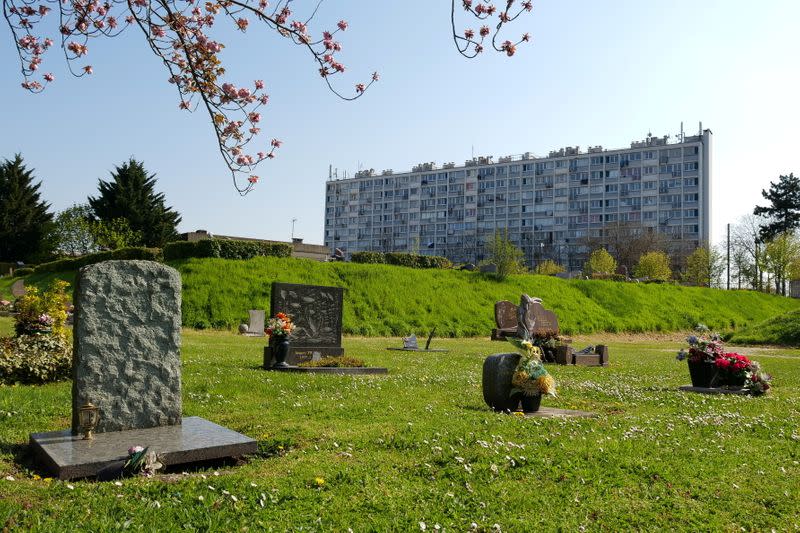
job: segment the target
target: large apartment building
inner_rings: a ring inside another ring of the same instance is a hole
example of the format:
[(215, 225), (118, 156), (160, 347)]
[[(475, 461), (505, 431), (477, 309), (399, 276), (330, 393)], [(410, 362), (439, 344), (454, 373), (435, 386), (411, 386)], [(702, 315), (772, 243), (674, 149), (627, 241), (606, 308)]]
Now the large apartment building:
[(634, 234), (660, 232), (675, 250), (687, 252), (710, 240), (711, 130), (701, 128), (696, 136), (679, 135), (673, 143), (667, 135), (632, 142), (629, 148), (605, 150), (602, 146), (589, 147), (585, 152), (578, 147), (563, 148), (540, 158), (528, 153), (516, 156), (472, 158), (462, 165), (422, 163), (405, 173), (362, 171), (347, 179), (330, 178), (326, 185), (325, 244), (333, 253), (336, 247), (348, 254), (358, 251), (417, 251), (422, 254), (443, 255), (457, 262), (476, 262), (486, 256), (485, 244), (498, 229), (508, 232), (508, 238), (524, 251), (529, 266), (550, 258), (574, 271), (581, 269), (593, 245), (613, 228), (625, 227)]

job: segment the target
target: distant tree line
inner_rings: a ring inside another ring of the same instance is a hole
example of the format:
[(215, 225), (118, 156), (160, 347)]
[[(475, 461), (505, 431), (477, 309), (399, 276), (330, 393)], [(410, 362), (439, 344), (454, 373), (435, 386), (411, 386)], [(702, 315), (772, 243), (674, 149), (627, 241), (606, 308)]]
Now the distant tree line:
[(0, 163), (0, 262), (38, 263), (65, 256), (77, 256), (100, 251), (132, 246), (160, 247), (178, 238), (177, 227), (182, 218), (173, 208), (166, 205), (164, 194), (155, 192), (156, 176), (147, 172), (143, 164), (132, 158), (112, 170), (109, 181), (99, 179), (97, 196), (87, 198), (85, 203), (76, 204), (57, 213), (52, 212), (51, 205), (41, 198), (41, 181), (37, 182), (33, 170), (26, 166), (21, 155), (17, 154), (11, 159), (7, 159)]
[[(800, 179), (791, 174), (780, 176), (778, 182), (771, 182), (769, 190), (762, 190), (762, 195), (770, 204), (766, 206), (756, 206), (752, 214), (743, 217), (731, 227), (730, 238), (722, 247), (713, 247), (704, 242), (694, 249), (686, 249), (684, 243), (670, 238), (656, 229), (628, 223), (620, 223), (605, 226), (599, 236), (586, 238), (581, 241), (583, 248), (591, 252), (581, 274), (597, 279), (618, 279), (643, 278), (654, 281), (675, 281), (690, 285), (712, 287), (756, 290), (786, 295), (789, 281), (800, 279)], [(492, 240), (487, 244), (488, 262), (497, 265), (501, 278), (510, 273), (519, 272), (523, 267), (523, 254), (508, 239), (507, 233), (497, 232)], [(534, 273), (549, 275), (565, 272), (566, 268), (552, 259), (546, 259), (531, 267)]]

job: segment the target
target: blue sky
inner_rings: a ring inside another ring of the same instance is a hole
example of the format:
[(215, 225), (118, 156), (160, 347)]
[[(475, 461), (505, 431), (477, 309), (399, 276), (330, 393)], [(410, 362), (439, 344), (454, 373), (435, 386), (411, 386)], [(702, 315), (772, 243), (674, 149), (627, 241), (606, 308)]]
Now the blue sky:
[(96, 73), (89, 78), (71, 79), (57, 50), (45, 57), (44, 72), (52, 71), (58, 79), (42, 94), (32, 95), (21, 89), (16, 58), (7, 27), (0, 57), (5, 73), (0, 82), (4, 127), (0, 128), (0, 158), (20, 152), (42, 182), (43, 196), (57, 211), (96, 194), (98, 179), (107, 179), (114, 166), (133, 156), (158, 176), (158, 188), (182, 215), (181, 232), (203, 228), (213, 233), (287, 240), (296, 217), (295, 235), (317, 244), (323, 241), (324, 187), (330, 165), (351, 175), (360, 168), (407, 170), (422, 161), (462, 163), (473, 155), (545, 154), (564, 146), (621, 148), (648, 135), (678, 134), (682, 121), (687, 134), (696, 132), (700, 121), (714, 132), (712, 226), (715, 243), (723, 240), (724, 226), (763, 202), (759, 192), (782, 174), (800, 171), (796, 127), (800, 123), (799, 74), (800, 40), (796, 35), (800, 1), (678, 0), (663, 2), (632, 0), (544, 0), (534, 3), (534, 12), (509, 27), (512, 38), (529, 31), (534, 39), (511, 58), (491, 53), (470, 61), (457, 54), (449, 33), (449, 1), (439, 0), (417, 3), (356, 0), (325, 1), (311, 30), (319, 32), (344, 17), (350, 24), (340, 58), (348, 70), (338, 81), (346, 92), (377, 69), (382, 78), (357, 102), (342, 102), (327, 91), (307, 53), (252, 25), (246, 34), (223, 31), (221, 39), (228, 45), (222, 56), (234, 84), (263, 78), (272, 97), (263, 117), (265, 146), (273, 136), (285, 141), (276, 158), (259, 166), (262, 183), (244, 199), (235, 192), (219, 153), (206, 115), (179, 111), (177, 95), (164, 69), (133, 28), (117, 39), (91, 41), (89, 59)]

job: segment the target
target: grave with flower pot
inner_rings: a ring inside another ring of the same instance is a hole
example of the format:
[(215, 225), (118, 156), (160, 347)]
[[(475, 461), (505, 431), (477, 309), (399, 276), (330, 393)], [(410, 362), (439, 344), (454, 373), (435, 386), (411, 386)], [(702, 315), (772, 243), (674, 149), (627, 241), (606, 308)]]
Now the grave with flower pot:
[(540, 403), (544, 395), (556, 396), (556, 386), (553, 378), (545, 368), (543, 359), (544, 353), (542, 349), (534, 344), (531, 333), (534, 329), (534, 319), (528, 309), (535, 304), (541, 306), (540, 301), (535, 300), (526, 295), (522, 295), (521, 302), (518, 313), (518, 336), (505, 338), (518, 349), (518, 353), (503, 353), (491, 355), (486, 358), (483, 365), (482, 385), (484, 400), (492, 409), (502, 412), (519, 412), (527, 416), (594, 416), (587, 412), (541, 407)]
[(38, 464), (62, 480), (93, 476), (109, 469), (121, 474), (132, 455), (127, 450), (138, 445), (157, 455), (157, 462), (167, 466), (255, 453), (258, 447), (255, 440), (202, 418), (182, 416), (180, 343), (181, 339), (181, 280), (178, 271), (162, 264), (148, 261), (107, 261), (82, 268), (78, 274), (74, 297), (75, 307), (72, 406), (72, 428), (66, 430), (32, 434), (29, 442)]
[(272, 282), (271, 291), (270, 319), (266, 328), (270, 343), (264, 348), (263, 369), (307, 373), (364, 374), (381, 374), (389, 372), (385, 368), (336, 365), (318, 366), (313, 364), (337, 359), (344, 355), (344, 349), (341, 345), (342, 333), (343, 288), (337, 287)]
[(771, 376), (762, 370), (759, 363), (751, 360), (745, 355), (726, 351), (722, 340), (718, 335), (702, 330), (698, 335), (692, 335), (687, 338), (689, 347), (678, 351), (677, 360), (687, 360), (692, 385), (679, 387), (685, 391), (713, 394), (729, 394), (760, 395), (770, 390)]
[[(341, 344), (343, 289), (339, 287), (321, 286), (273, 282), (271, 287), (270, 316), (274, 318), (280, 313), (290, 317), (293, 325), (290, 344), (285, 362), (289, 365), (329, 356), (340, 356), (345, 354)], [(278, 336), (271, 334), (268, 345), (264, 351), (264, 368), (270, 368), (275, 360)]]

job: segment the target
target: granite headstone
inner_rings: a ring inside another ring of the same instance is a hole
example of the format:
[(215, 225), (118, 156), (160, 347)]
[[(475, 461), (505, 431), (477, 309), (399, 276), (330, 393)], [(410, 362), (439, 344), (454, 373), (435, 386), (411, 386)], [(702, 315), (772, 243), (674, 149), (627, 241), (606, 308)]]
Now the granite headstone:
[(530, 307), (528, 313), (533, 317), (533, 327), (531, 331), (532, 335), (555, 335), (559, 334), (559, 326), (557, 316), (551, 311), (547, 310), (539, 303), (533, 303)]
[(78, 410), (89, 401), (100, 409), (100, 420), (95, 432), (119, 431), (177, 424), (181, 424), (181, 362), (180, 358), (181, 326), (181, 275), (173, 268), (152, 261), (107, 261), (82, 268), (78, 277), (74, 296), (75, 308), (72, 417), (72, 432), (78, 432)]
[[(271, 302), (270, 315), (274, 316), (281, 311), (292, 318), (295, 328), (290, 338), (290, 347), (286, 362), (291, 365), (326, 356), (342, 356), (345, 350), (341, 346), (343, 289), (338, 287), (273, 282), (271, 292)], [(272, 362), (273, 340), (264, 350), (264, 367), (269, 368)]]
[[(150, 447), (165, 466), (253, 453), (257, 452), (257, 441), (199, 417), (181, 418), (181, 365), (180, 361), (181, 321), (181, 278), (176, 270), (158, 263), (147, 261), (108, 261), (82, 268), (77, 278), (74, 297), (76, 310), (73, 357), (72, 428), (64, 430), (30, 434), (30, 445), (39, 466), (48, 470), (60, 479), (94, 476), (102, 472), (119, 472), (131, 444)], [(90, 441), (80, 434), (78, 409), (89, 402), (99, 408), (99, 422)]]

